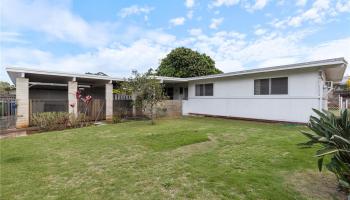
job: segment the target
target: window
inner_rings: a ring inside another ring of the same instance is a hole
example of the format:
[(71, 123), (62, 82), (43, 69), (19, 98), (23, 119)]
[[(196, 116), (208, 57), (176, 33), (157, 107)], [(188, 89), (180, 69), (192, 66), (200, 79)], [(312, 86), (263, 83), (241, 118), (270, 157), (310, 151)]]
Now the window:
[(213, 96), (213, 83), (208, 83), (210, 84), (196, 84), (195, 87), (195, 96)]
[(170, 100), (173, 100), (174, 94), (174, 89), (172, 88), (165, 88), (165, 92), (167, 96), (168, 96)]
[(268, 95), (269, 93), (269, 79), (256, 79), (258, 80), (254, 80), (254, 94), (257, 95)]
[(206, 94), (203, 96), (213, 96), (213, 84), (212, 83), (210, 84), (205, 84), (204, 94)]
[(187, 100), (188, 98), (188, 88), (184, 88), (184, 100)]
[(286, 77), (280, 77), (280, 78), (260, 79), (258, 79), (254, 80), (254, 95), (273, 95), (288, 94), (288, 78)]
[(271, 94), (288, 94), (288, 78), (286, 77), (282, 77), (284, 78), (272, 78), (271, 81)]

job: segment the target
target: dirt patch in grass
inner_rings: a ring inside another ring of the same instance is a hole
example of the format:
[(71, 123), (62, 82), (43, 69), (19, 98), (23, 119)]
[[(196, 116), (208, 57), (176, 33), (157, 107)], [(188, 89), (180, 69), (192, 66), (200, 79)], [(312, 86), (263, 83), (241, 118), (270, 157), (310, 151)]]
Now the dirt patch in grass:
[(337, 191), (337, 182), (336, 178), (333, 174), (326, 172), (322, 172), (307, 170), (302, 172), (297, 172), (287, 175), (286, 180), (288, 186), (292, 186), (295, 190), (301, 193), (305, 198), (310, 199), (326, 200), (333, 199), (338, 199), (340, 200), (347, 199), (346, 195), (342, 192)]
[(198, 143), (205, 142), (209, 140), (208, 136), (204, 133), (198, 132), (178, 131), (180, 132), (173, 132), (166, 134), (154, 134), (148, 135), (142, 139), (143, 144), (152, 149), (155, 151), (163, 151), (175, 149), (182, 146)]
[(188, 157), (192, 155), (197, 153), (201, 153), (205, 152), (210, 149), (216, 146), (217, 142), (216, 141), (213, 137), (209, 136), (207, 141), (203, 141), (198, 143), (189, 144), (189, 145), (182, 146), (170, 152), (172, 154), (174, 154), (178, 156), (181, 155)]

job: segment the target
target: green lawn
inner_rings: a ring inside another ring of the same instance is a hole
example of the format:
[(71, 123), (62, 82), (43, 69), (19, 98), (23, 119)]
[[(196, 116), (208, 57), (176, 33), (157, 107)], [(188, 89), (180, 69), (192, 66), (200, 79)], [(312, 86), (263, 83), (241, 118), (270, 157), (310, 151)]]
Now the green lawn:
[(316, 158), (313, 157), (315, 149), (301, 149), (295, 145), (306, 140), (299, 132), (304, 126), (260, 123), (220, 119), (191, 117), (187, 118), (160, 120), (153, 127), (149, 122), (139, 121), (45, 133), (12, 139), (4, 139), (0, 141), (1, 159), (1, 199), (191, 199), (305, 199), (309, 198), (326, 199), (330, 198), (322, 188), (322, 181), (333, 184), (333, 176), (329, 174), (320, 175), (316, 170)]

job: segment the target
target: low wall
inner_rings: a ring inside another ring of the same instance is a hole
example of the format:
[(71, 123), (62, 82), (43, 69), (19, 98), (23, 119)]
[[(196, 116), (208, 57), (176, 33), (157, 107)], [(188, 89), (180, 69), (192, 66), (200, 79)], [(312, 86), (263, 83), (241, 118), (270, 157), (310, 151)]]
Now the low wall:
[[(159, 103), (158, 103), (154, 109), (155, 114), (157, 118), (162, 117), (178, 117), (182, 116), (182, 101), (180, 100), (165, 100)], [(145, 109), (147, 110), (143, 113), (148, 116), (149, 116), (149, 109)]]

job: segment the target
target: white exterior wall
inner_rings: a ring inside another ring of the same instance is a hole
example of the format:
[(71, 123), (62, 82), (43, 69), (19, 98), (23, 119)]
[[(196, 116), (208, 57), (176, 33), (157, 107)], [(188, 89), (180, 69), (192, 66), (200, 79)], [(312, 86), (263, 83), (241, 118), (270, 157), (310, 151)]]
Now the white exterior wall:
[[(215, 115), (268, 120), (296, 122), (307, 122), (312, 112), (312, 108), (320, 109), (320, 86), (319, 71), (300, 72), (294, 71), (284, 72), (274, 72), (257, 75), (215, 79), (200, 81), (193, 81), (189, 82), (189, 99), (183, 102), (183, 114), (190, 114), (188, 113)], [(288, 95), (254, 95), (254, 79), (267, 78), (272, 78), (275, 77), (288, 77)], [(195, 96), (195, 84), (202, 83), (214, 83), (214, 96)]]

